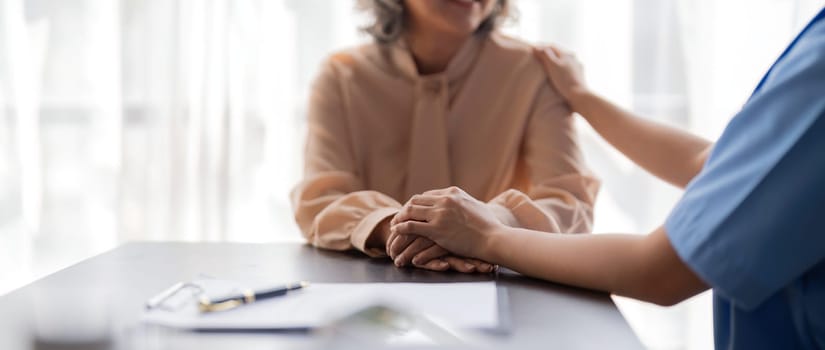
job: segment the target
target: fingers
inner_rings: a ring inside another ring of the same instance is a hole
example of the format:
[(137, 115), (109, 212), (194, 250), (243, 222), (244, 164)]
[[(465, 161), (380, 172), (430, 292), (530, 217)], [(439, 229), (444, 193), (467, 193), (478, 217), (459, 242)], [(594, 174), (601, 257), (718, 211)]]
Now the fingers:
[(476, 270), (475, 265), (468, 262), (464, 259), (453, 256), (447, 256), (443, 258), (450, 266), (453, 270), (464, 273), (474, 273)]
[(412, 260), (412, 264), (416, 266), (421, 266), (425, 265), (429, 263), (433, 260), (440, 260), (438, 259), (448, 254), (449, 252), (443, 248), (437, 245), (433, 245), (415, 255)]
[(465, 260), (469, 263), (475, 265), (476, 269), (477, 272), (482, 273), (490, 273), (494, 271), (495, 270), (495, 266), (493, 265), (476, 259), (466, 258)]
[(544, 47), (538, 47), (534, 48), (534, 53), (544, 65), (548, 69), (565, 66), (571, 62), (579, 62), (575, 54), (571, 52), (554, 45), (549, 45)]
[(432, 235), (435, 234), (433, 225), (427, 222), (409, 221), (405, 222), (397, 223), (391, 229), (395, 234), (400, 235), (419, 235), (428, 238)]
[(549, 47), (538, 47), (534, 49), (534, 54), (546, 68), (547, 68), (553, 65), (559, 65), (560, 63), (559, 61), (560, 57)]
[(406, 204), (393, 219), (393, 223), (408, 221), (430, 221), (432, 218), (432, 213), (431, 208), (419, 205), (413, 204)]
[(401, 253), (414, 241), (416, 237), (406, 234), (395, 233), (395, 237), (388, 246), (387, 253), (393, 260)]
[(555, 55), (555, 58), (560, 59), (567, 57), (571, 57), (575, 56), (572, 51), (561, 47), (561, 46), (554, 44), (549, 44), (551, 45), (547, 45), (546, 50), (549, 54), (554, 55)]
[(420, 195), (416, 195), (411, 198), (407, 205), (414, 205), (426, 207), (430, 207), (434, 206), (438, 204), (440, 196), (436, 195), (428, 194), (424, 194)]
[(448, 270), (450, 267), (449, 263), (448, 263), (442, 259), (433, 259), (423, 265), (416, 266), (416, 267), (428, 270), (442, 272)]
[(399, 254), (393, 259), (396, 266), (400, 267), (409, 265), (414, 257), (419, 253), (433, 246), (434, 244), (431, 240), (424, 238), (417, 238)]
[(423, 195), (426, 196), (441, 196), (447, 194), (448, 194), (448, 189), (435, 189), (437, 190), (432, 190), (424, 192)]
[(388, 235), (385, 244), (385, 252), (389, 255), (390, 255), (391, 249), (392, 244), (398, 239), (398, 235), (392, 230), (393, 222), (391, 219)]
[(548, 50), (546, 50), (551, 58), (558, 60), (562, 59), (566, 57), (572, 57), (572, 53), (571, 53), (553, 45), (550, 45)]
[(435, 215), (433, 207), (443, 206), (447, 202), (458, 197), (467, 197), (468, 195), (460, 188), (454, 186), (448, 188), (428, 191), (423, 194), (413, 196), (403, 207), (396, 216), (392, 219), (391, 224), (395, 225), (402, 222), (409, 221), (431, 221)]
[(564, 63), (561, 57), (555, 52), (551, 49), (547, 48), (549, 49), (544, 49), (535, 51), (536, 55), (545, 71), (549, 74), (553, 74), (562, 69)]
[[(419, 262), (415, 262), (421, 254), (420, 252), (414, 259), (414, 265), (418, 268), (434, 271), (442, 272), (451, 269), (464, 273), (491, 273), (495, 271), (496, 266), (476, 259), (466, 258), (462, 258), (454, 256), (441, 255), (439, 258), (433, 258), (423, 263)], [(441, 248), (436, 245), (425, 250), (425, 251), (439, 249)]]
[(452, 195), (461, 194), (465, 192), (460, 188), (455, 186), (452, 186), (444, 189), (431, 190), (431, 191), (424, 192), (424, 195), (437, 196)]
[(416, 195), (411, 198), (393, 218), (391, 221), (391, 225), (406, 221), (427, 221), (431, 220), (432, 216), (431, 208), (439, 203), (439, 197), (430, 195)]
[(464, 273), (472, 273), (476, 272), (481, 273), (490, 273), (495, 270), (495, 266), (491, 264), (479, 260), (468, 258), (463, 258), (452, 256), (448, 256), (441, 259), (448, 262), (454, 270)]

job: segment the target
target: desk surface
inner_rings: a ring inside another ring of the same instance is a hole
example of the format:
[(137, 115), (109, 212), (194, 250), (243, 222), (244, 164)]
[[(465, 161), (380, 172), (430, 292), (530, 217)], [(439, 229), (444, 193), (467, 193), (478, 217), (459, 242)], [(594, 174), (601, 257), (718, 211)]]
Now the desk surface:
[(64, 344), (55, 347), (51, 339), (72, 328), (71, 333), (106, 332), (108, 340), (99, 344), (85, 344), (77, 348), (120, 349), (217, 349), (221, 348), (256, 349), (310, 349), (318, 347), (317, 341), (304, 333), (192, 333), (172, 331), (141, 325), (138, 320), (144, 301), (177, 281), (189, 280), (201, 273), (212, 277), (245, 280), (310, 280), (316, 282), (435, 282), (496, 280), (499, 286), (507, 287), (510, 329), (508, 334), (490, 336), (484, 343), (495, 348), (526, 349), (638, 349), (642, 346), (608, 295), (566, 287), (527, 278), (508, 271), (501, 271), (496, 276), (468, 275), (396, 268), (387, 261), (369, 259), (354, 253), (329, 252), (298, 244), (161, 243), (131, 243), (63, 270), (0, 298), (0, 349), (75, 349)]

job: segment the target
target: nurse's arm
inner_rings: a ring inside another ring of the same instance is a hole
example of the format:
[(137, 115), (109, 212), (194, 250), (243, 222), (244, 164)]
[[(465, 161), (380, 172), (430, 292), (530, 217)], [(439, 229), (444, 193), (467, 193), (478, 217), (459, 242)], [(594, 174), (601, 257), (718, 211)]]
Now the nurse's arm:
[(713, 146), (709, 141), (685, 131), (638, 116), (616, 105), (596, 94), (589, 91), (573, 97), (580, 113), (597, 132), (614, 147), (637, 164), (660, 179), (680, 188), (684, 188), (702, 169)]
[(701, 171), (712, 146), (711, 142), (688, 132), (643, 118), (612, 103), (593, 92), (586, 84), (582, 67), (573, 55), (553, 47), (535, 51), (550, 80), (556, 88), (566, 99), (573, 110), (583, 116), (592, 127), (609, 143), (637, 164), (657, 177), (678, 187), (683, 188)]
[(664, 228), (660, 228), (648, 235), (610, 234), (577, 235), (569, 234), (548, 234), (544, 232), (507, 226), (498, 221), (489, 206), (460, 190), (413, 196), (397, 215), (391, 230), (397, 234), (414, 234), (428, 238), (440, 246), (458, 255), (474, 258), (506, 267), (526, 275), (550, 281), (617, 294), (663, 305), (673, 305), (703, 291), (708, 288), (680, 258), (671, 245)]
[(674, 305), (708, 289), (706, 284), (681, 260), (671, 245), (664, 228), (660, 228), (648, 235), (610, 234), (586, 235), (549, 235), (545, 233), (520, 229), (498, 228), (499, 232), (490, 233), (488, 242), (480, 255), (481, 259), (507, 267), (522, 274), (546, 280), (610, 293), (666, 306)]

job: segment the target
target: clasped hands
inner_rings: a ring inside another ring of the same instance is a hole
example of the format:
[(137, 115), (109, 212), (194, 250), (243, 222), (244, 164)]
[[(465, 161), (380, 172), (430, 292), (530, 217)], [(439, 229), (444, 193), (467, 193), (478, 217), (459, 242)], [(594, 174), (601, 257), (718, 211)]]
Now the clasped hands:
[(430, 191), (412, 197), (390, 221), (390, 231), (386, 243), (386, 251), (397, 267), (410, 266), (436, 271), (445, 271), (450, 269), (465, 273), (489, 273), (495, 270), (495, 265), (477, 258), (485, 246), (491, 233), (497, 228), (504, 225), (497, 217), (490, 205), (477, 200), (456, 186), (447, 189)]

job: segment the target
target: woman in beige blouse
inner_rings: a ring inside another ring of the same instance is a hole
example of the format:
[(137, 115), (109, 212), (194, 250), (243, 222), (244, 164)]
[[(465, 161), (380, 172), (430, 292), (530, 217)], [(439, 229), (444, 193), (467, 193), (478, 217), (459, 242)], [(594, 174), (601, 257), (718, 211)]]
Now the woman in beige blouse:
[(297, 222), (308, 242), (318, 247), (335, 250), (357, 249), (373, 257), (389, 255), (398, 266), (412, 265), (432, 270), (453, 269), (464, 272), (489, 272), (493, 267), (486, 263), (453, 256), (426, 238), (413, 235), (391, 236), (389, 224), (400, 208), (412, 196), (430, 190), (455, 186), (486, 204), (504, 225), (556, 233), (590, 232), (592, 224), (592, 207), (600, 184), (584, 165), (577, 143), (571, 110), (547, 79), (529, 45), (496, 32), (495, 25), (509, 12), (509, 0), (362, 0), (358, 3), (376, 18), (375, 24), (367, 29), (376, 42), (334, 54), (323, 65), (312, 89), (309, 105), (304, 179), (291, 194)]

